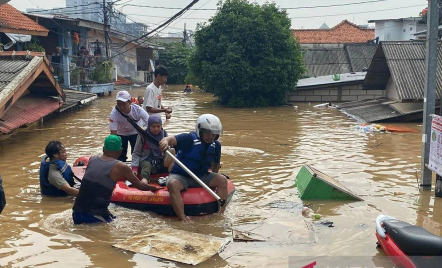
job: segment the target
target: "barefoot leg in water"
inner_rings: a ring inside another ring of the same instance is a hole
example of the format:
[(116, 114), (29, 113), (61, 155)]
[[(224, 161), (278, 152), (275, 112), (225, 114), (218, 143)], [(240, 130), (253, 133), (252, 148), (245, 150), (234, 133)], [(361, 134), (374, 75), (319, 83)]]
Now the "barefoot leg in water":
[(185, 215), (184, 210), (184, 203), (181, 195), (181, 191), (185, 188), (184, 187), (180, 181), (176, 179), (174, 179), (168, 182), (167, 181), (167, 186), (170, 196), (170, 201), (172, 206), (175, 213), (179, 219), (185, 221), (186, 221), (191, 219)]
[[(222, 174), (217, 174), (210, 182), (209, 186), (212, 187), (217, 187), (216, 192), (220, 198), (226, 200), (227, 202), (228, 192), (227, 186), (228, 182), (225, 176), (221, 175)], [(220, 207), (219, 213), (224, 213), (227, 203), (223, 205), (225, 206)]]

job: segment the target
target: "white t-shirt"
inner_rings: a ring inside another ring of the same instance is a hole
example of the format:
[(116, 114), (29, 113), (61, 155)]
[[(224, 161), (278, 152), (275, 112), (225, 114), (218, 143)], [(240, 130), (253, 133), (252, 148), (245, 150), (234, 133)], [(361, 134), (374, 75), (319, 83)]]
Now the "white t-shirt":
[(144, 98), (143, 109), (146, 109), (146, 107), (150, 107), (154, 108), (161, 109), (162, 92), (160, 88), (157, 88), (153, 82), (149, 85), (148, 85), (145, 91)]
[[(109, 126), (111, 131), (113, 130), (117, 130), (117, 134), (120, 135), (127, 136), (137, 134), (136, 129), (129, 123), (125, 117), (124, 117), (114, 108), (110, 114)], [(132, 118), (136, 121), (138, 125), (143, 127), (148, 125), (148, 120), (149, 116), (147, 112), (139, 106), (131, 103), (131, 110), (128, 116)]]

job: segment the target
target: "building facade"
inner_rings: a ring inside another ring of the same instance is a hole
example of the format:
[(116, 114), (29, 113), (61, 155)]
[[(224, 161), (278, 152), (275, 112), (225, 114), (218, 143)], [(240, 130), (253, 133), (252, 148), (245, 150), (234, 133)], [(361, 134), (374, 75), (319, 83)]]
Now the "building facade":
[(426, 30), (426, 24), (425, 20), (421, 17), (411, 17), (409, 18), (392, 19), (374, 20), (370, 20), (369, 23), (375, 23), (375, 38), (377, 38), (381, 41), (406, 41), (419, 39), (417, 38), (416, 33)]

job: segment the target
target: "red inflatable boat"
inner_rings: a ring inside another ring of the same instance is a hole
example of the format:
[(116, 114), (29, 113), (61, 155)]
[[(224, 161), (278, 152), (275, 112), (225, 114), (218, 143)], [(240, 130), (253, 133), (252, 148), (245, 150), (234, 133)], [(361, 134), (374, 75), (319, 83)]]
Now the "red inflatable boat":
[(442, 259), (442, 238), (433, 234), (418, 226), (412, 225), (389, 216), (379, 215), (376, 220), (376, 236), (379, 244), (385, 253), (396, 266), (406, 268), (431, 268), (442, 267), (441, 261)]
[[(126, 181), (123, 177), (117, 184), (113, 192), (111, 202), (129, 208), (146, 211), (151, 211), (160, 215), (171, 216), (175, 216), (175, 214), (170, 203), (170, 197), (166, 186), (160, 190), (154, 192), (150, 191), (142, 191), (127, 185)], [(204, 188), (191, 188), (186, 191), (181, 193), (185, 207), (185, 214), (189, 216), (196, 216), (214, 213), (218, 211), (218, 204), (215, 198), (210, 195)], [(83, 176), (88, 163), (89, 157), (80, 157), (74, 164), (72, 168), (75, 175), (81, 180)], [(235, 188), (232, 182), (228, 179), (228, 197), (226, 203), (229, 203), (235, 191)], [(157, 174), (159, 175), (154, 175), (156, 178), (167, 177), (167, 174)]]

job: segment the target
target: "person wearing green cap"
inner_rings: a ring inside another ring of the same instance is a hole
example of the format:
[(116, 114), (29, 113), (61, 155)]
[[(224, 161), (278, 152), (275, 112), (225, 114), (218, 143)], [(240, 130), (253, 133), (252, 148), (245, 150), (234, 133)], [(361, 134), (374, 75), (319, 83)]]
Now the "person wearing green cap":
[(135, 187), (141, 190), (148, 190), (155, 191), (162, 188), (150, 185), (146, 179), (139, 180), (132, 172), (129, 166), (122, 162), (117, 160), (122, 151), (122, 145), (121, 138), (116, 135), (109, 135), (105, 140), (103, 150), (103, 154), (92, 156), (90, 159), (80, 187), (79, 193), (73, 207), (73, 218), (74, 224), (105, 222), (110, 222), (115, 218), (108, 209), (110, 202), (113, 190), (118, 180), (123, 177), (127, 179)]

